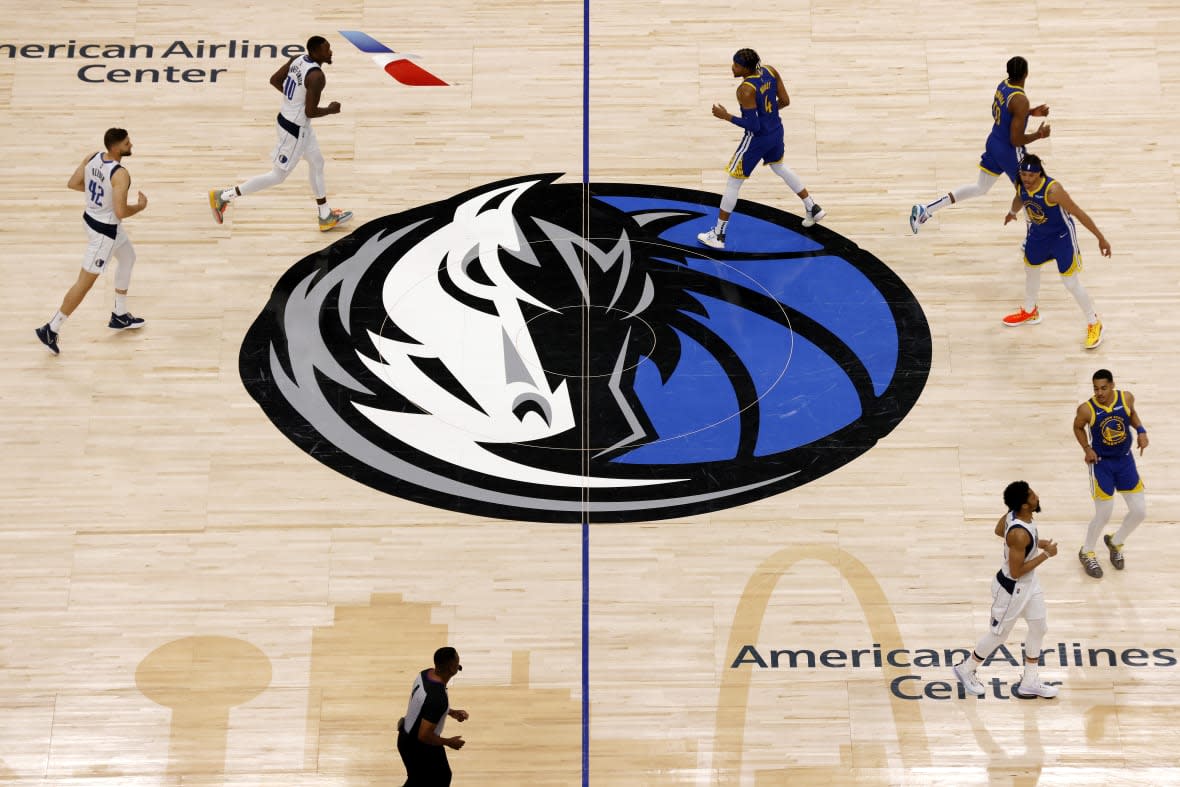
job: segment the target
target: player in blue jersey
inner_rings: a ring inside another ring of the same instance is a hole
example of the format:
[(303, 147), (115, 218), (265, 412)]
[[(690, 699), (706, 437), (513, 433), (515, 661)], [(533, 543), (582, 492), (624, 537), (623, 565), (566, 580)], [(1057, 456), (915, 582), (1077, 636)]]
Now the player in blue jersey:
[[(1115, 491), (1122, 494), (1128, 509), (1117, 533), (1103, 535), (1111, 562), (1118, 571), (1124, 568), (1123, 546), (1129, 536), (1147, 516), (1142, 482), (1138, 473), (1132, 447), (1137, 446), (1141, 455), (1149, 442), (1146, 430), (1135, 407), (1135, 398), (1130, 391), (1115, 389), (1112, 372), (1100, 368), (1092, 377), (1094, 396), (1077, 407), (1073, 427), (1074, 435), (1084, 452), (1084, 459), (1090, 470), (1091, 491), (1095, 506), (1095, 513), (1088, 527), (1085, 543), (1079, 551), (1079, 559), (1089, 576), (1099, 578), (1104, 574), (1096, 559), (1095, 550), (1098, 538), (1112, 515)], [(1131, 437), (1132, 429), (1137, 434), (1133, 441)]]
[(713, 229), (698, 235), (698, 240), (707, 247), (724, 249), (728, 224), (742, 185), (760, 162), (767, 164), (803, 202), (805, 216), (802, 223), (804, 227), (811, 227), (825, 216), (825, 211), (812, 199), (800, 178), (783, 164), (784, 150), (784, 133), (779, 111), (791, 101), (777, 69), (761, 63), (758, 55), (753, 49), (745, 48), (734, 54), (732, 66), (733, 77), (743, 80), (736, 91), (741, 117), (734, 116), (721, 104), (713, 104), (712, 111), (714, 117), (738, 125), (744, 132), (742, 139), (728, 166), (728, 180), (722, 197), (717, 221)]
[(914, 204), (911, 210), (910, 226), (913, 233), (918, 233), (920, 227), (937, 211), (946, 206), (987, 193), (1003, 172), (1015, 184), (1018, 163), (1025, 153), (1024, 147), (1032, 141), (1050, 136), (1051, 129), (1049, 123), (1041, 123), (1035, 131), (1030, 133), (1025, 130), (1029, 116), (1043, 117), (1049, 115), (1049, 107), (1043, 104), (1031, 108), (1024, 87), (1028, 72), (1028, 64), (1025, 58), (1017, 56), (1007, 61), (1007, 79), (998, 85), (993, 96), (991, 111), (993, 122), (979, 165), (980, 172), (976, 183), (962, 186), (927, 204)]
[(1025, 303), (1018, 311), (1005, 317), (1002, 324), (1009, 327), (1040, 323), (1040, 317), (1037, 305), (1041, 265), (1054, 258), (1063, 283), (1074, 297), (1087, 320), (1085, 349), (1094, 349), (1102, 342), (1103, 327), (1080, 280), (1082, 262), (1073, 215), (1097, 238), (1101, 254), (1107, 258), (1112, 254), (1110, 245), (1089, 216), (1071, 198), (1060, 183), (1047, 175), (1039, 157), (1030, 153), (1020, 161), (1020, 181), (1009, 211), (1004, 220), (1005, 225), (1017, 219), (1018, 212), (1023, 209), (1028, 220), (1024, 252), (1026, 279)]

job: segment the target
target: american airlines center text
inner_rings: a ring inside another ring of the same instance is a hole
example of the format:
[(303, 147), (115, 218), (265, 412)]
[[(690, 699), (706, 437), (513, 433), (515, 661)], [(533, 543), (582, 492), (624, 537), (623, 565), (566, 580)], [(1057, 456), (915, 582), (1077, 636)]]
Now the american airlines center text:
[[(950, 673), (950, 667), (970, 655), (967, 648), (942, 649), (920, 648), (911, 650), (906, 648), (883, 649), (880, 643), (873, 643), (871, 647), (850, 650), (830, 649), (770, 649), (748, 644), (741, 647), (729, 666), (731, 670), (746, 667), (757, 670), (876, 669), (886, 668), (890, 675), (889, 688), (894, 697), (905, 700), (924, 700), (971, 699)], [(1086, 646), (1077, 642), (1069, 643), (1060, 642), (1043, 650), (1040, 663), (1049, 670), (1072, 668), (1173, 668), (1179, 663), (1173, 647), (1146, 648), (1140, 647), (1119, 648)], [(987, 691), (981, 699), (1012, 700), (1011, 684), (1018, 681), (1024, 658), (1022, 650), (1013, 650), (1004, 644), (983, 664), (997, 666), (996, 671), (979, 675)], [(914, 670), (911, 674), (896, 675), (897, 670)], [(1061, 680), (1044, 680), (1051, 685), (1062, 685)]]
[[(304, 52), (304, 44), (253, 43), (247, 39), (233, 39), (223, 42), (206, 42), (203, 38), (191, 43), (178, 39), (162, 45), (82, 42), (71, 39), (64, 43), (0, 43), (0, 58), (31, 60), (80, 60), (105, 62), (88, 62), (80, 66), (77, 72), (78, 80), (89, 83), (216, 83), (219, 76), (229, 71), (227, 67), (209, 68), (197, 67), (190, 61), (208, 58), (223, 61), (289, 58)], [(155, 60), (169, 62), (140, 66), (141, 62)]]

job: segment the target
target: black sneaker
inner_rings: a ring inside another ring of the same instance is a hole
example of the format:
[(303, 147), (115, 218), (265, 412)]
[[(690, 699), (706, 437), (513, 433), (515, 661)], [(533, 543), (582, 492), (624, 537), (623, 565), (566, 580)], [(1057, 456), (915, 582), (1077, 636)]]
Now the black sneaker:
[(1096, 554), (1092, 551), (1086, 552), (1084, 546), (1079, 550), (1078, 557), (1088, 576), (1095, 578), (1101, 578), (1103, 575), (1103, 571), (1096, 558)]
[(141, 327), (145, 324), (145, 320), (141, 318), (136, 317), (129, 313), (119, 315), (112, 312), (108, 327), (115, 330), (137, 329)]
[(1104, 542), (1109, 551), (1109, 557), (1112, 564), (1117, 570), (1123, 570), (1125, 563), (1122, 548), (1123, 545), (1113, 543), (1112, 536), (1108, 534), (1104, 536)]
[(52, 354), (57, 355), (60, 353), (57, 341), (59, 335), (50, 328), (49, 323), (35, 329), (35, 333), (39, 339)]
[(826, 216), (826, 211), (816, 202), (812, 207), (806, 211), (806, 215), (802, 222), (802, 226), (807, 227), (813, 226)]

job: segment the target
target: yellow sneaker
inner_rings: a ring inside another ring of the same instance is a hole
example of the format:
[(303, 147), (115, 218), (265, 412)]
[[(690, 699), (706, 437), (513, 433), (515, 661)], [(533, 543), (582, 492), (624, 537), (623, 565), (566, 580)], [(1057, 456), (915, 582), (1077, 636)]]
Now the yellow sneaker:
[(1088, 325), (1085, 346), (1086, 349), (1093, 349), (1099, 346), (1102, 341), (1103, 327), (1101, 321), (1097, 321)]
[(322, 233), (330, 230), (337, 226), (341, 225), (350, 220), (353, 216), (352, 211), (343, 211), (339, 209), (333, 209), (327, 218), (319, 218), (319, 228)]

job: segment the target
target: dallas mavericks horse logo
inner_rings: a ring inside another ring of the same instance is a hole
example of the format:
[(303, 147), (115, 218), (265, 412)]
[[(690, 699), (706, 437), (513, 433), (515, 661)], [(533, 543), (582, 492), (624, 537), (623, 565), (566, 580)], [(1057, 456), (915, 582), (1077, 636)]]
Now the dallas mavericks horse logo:
[(715, 213), (716, 195), (688, 190), (626, 184), (557, 184), (557, 175), (537, 175), (493, 183), (439, 202), (371, 222), (287, 271), (243, 342), (239, 366), (246, 388), (281, 432), (317, 460), (373, 488), (438, 507), (491, 517), (538, 521), (643, 521), (724, 509), (798, 486), (850, 462), (896, 426), (914, 405), (928, 376), (931, 347), (926, 317), (905, 285), (873, 256), (822, 227), (802, 230), (799, 217), (742, 201), (729, 227), (745, 246), (706, 254), (694, 238)]

